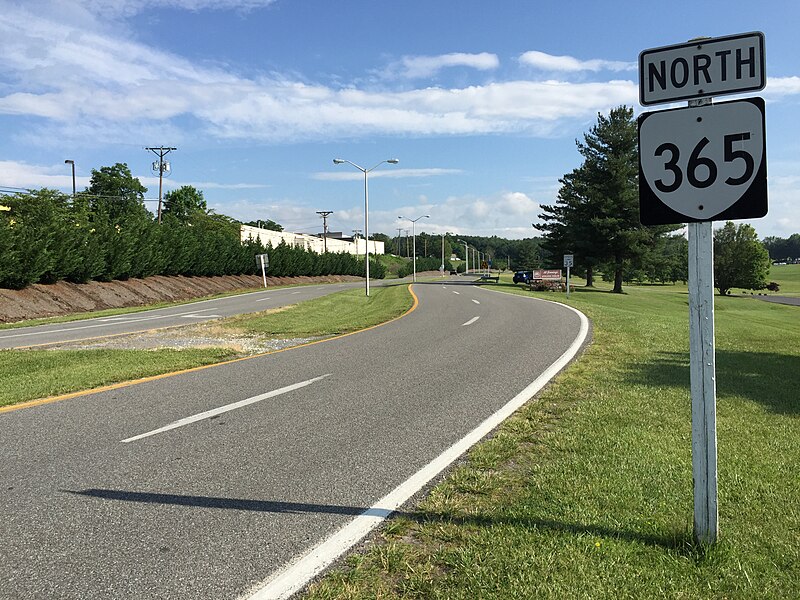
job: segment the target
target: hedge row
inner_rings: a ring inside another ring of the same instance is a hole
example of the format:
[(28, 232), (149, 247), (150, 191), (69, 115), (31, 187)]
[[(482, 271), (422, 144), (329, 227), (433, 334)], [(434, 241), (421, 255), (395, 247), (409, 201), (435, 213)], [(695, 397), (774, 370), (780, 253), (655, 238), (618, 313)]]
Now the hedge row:
[[(120, 202), (113, 204), (93, 201), (91, 196), (78, 194), (74, 199), (57, 191), (45, 189), (29, 193), (6, 196), (0, 202), (0, 288), (21, 289), (33, 283), (53, 283), (60, 280), (82, 283), (92, 280), (104, 281), (162, 275), (207, 276), (261, 273), (254, 256), (267, 252), (270, 258), (269, 274), (277, 276), (322, 275), (363, 275), (364, 262), (351, 254), (317, 254), (308, 250), (281, 245), (275, 248), (265, 248), (260, 242), (251, 240), (240, 242), (240, 224), (227, 216), (198, 211), (181, 220), (168, 214), (159, 225), (140, 202)], [(384, 274), (383, 265), (371, 261), (371, 276), (381, 278)]]

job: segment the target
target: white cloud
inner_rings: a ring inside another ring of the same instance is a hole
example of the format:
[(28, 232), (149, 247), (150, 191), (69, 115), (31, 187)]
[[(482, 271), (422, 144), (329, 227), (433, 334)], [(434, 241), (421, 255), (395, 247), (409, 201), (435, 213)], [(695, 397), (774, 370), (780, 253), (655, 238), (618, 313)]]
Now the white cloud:
[(582, 60), (569, 56), (559, 56), (547, 54), (539, 51), (529, 51), (522, 54), (519, 58), (520, 63), (545, 71), (564, 72), (597, 71), (632, 71), (637, 69), (637, 63), (633, 62), (610, 61), (600, 59)]
[(395, 73), (399, 77), (411, 79), (432, 77), (444, 68), (455, 67), (466, 67), (482, 71), (493, 70), (499, 66), (499, 60), (496, 54), (482, 52), (484, 53), (452, 53), (435, 56), (404, 56), (398, 64), (390, 66), (388, 73)]
[(209, 10), (237, 10), (246, 11), (266, 7), (277, 0), (78, 0), (78, 4), (95, 13), (108, 16), (132, 16), (140, 13), (149, 8), (174, 8), (192, 11)]
[[(32, 165), (24, 162), (0, 160), (0, 187), (8, 187), (30, 189), (46, 188), (72, 191), (72, 182), (71, 165), (60, 163), (53, 165)], [(76, 176), (76, 188), (81, 189), (89, 185), (89, 177)]]
[[(458, 174), (464, 171), (457, 169), (432, 168), (418, 169), (398, 169), (389, 167), (382, 170), (377, 170), (370, 172), (369, 177), (372, 178), (378, 177), (391, 178), (422, 178), (443, 175)], [(333, 172), (322, 172), (314, 173), (311, 177), (316, 180), (331, 181), (338, 181), (363, 180), (363, 173), (353, 170), (349, 167), (350, 170), (345, 170)], [(348, 168), (343, 166), (342, 169)]]
[[(50, 188), (70, 192), (72, 188), (72, 177), (70, 165), (59, 163), (52, 165), (33, 165), (25, 162), (0, 160), (0, 187), (30, 189)], [(264, 189), (271, 187), (266, 184), (236, 182), (232, 183), (208, 182), (185, 182), (168, 179), (164, 179), (164, 190), (176, 189), (184, 185), (190, 185), (202, 190), (218, 189), (235, 190)], [(147, 175), (139, 175), (133, 173), (151, 192), (158, 187), (158, 177)], [(76, 187), (80, 190), (90, 185), (90, 176), (77, 174), (76, 179)]]
[(800, 94), (800, 77), (796, 76), (790, 77), (767, 77), (767, 85), (765, 89), (766, 96), (776, 97)]
[[(116, 137), (138, 138), (149, 124), (174, 125), (178, 118), (191, 117), (198, 121), (191, 134), (220, 138), (272, 141), (358, 137), (369, 134), (440, 135), (482, 134), (508, 132), (549, 135), (560, 119), (586, 118), (621, 103), (634, 103), (637, 96), (636, 84), (630, 81), (581, 84), (554, 82), (511, 81), (449, 89), (435, 87), (402, 91), (376, 91), (351, 87), (339, 88), (272, 77), (246, 78), (220, 68), (194, 64), (181, 57), (112, 36), (50, 20), (19, 8), (8, 8), (0, 27), (0, 51), (4, 57), (0, 75), (15, 82), (8, 94), (0, 98), (0, 113), (32, 117), (38, 120), (24, 135), (54, 138), (101, 140)], [(432, 69), (456, 64), (489, 69), (496, 63), (496, 56), (487, 54), (451, 54), (408, 63), (419, 69)]]

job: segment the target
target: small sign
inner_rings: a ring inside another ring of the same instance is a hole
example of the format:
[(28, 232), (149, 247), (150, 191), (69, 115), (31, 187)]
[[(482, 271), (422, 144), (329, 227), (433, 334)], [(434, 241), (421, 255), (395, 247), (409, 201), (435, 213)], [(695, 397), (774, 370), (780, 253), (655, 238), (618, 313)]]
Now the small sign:
[(269, 265), (269, 261), (268, 254), (264, 253), (265, 254), (260, 254), (256, 255), (256, 261), (257, 265), (264, 267), (268, 267)]
[(563, 266), (566, 267), (570, 267), (574, 266), (574, 255), (570, 254), (568, 254), (563, 256)]
[(639, 116), (639, 165), (640, 220), (645, 225), (673, 224), (704, 221), (759, 218), (767, 214), (767, 186), (764, 100), (759, 97), (730, 102), (647, 113)]
[(532, 279), (551, 280), (559, 280), (562, 278), (562, 274), (561, 270), (554, 270), (536, 269), (532, 271)]
[(742, 34), (698, 40), (680, 44), (645, 50), (639, 55), (640, 101), (642, 105), (647, 105), (760, 90), (766, 86), (765, 51), (764, 33), (752, 32)]

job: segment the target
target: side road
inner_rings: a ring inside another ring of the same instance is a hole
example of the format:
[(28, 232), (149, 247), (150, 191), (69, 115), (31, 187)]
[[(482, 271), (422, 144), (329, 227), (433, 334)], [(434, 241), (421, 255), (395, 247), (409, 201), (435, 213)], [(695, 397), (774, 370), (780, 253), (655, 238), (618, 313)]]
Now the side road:
[(21, 328), (0, 330), (0, 349), (20, 348), (53, 344), (146, 331), (152, 329), (178, 326), (241, 314), (257, 312), (297, 303), (355, 287), (364, 284), (357, 281), (349, 282), (270, 289), (127, 314), (63, 323), (55, 323)]
[[(202, 298), (230, 291), (263, 288), (263, 279), (259, 276), (249, 275), (204, 277), (159, 276), (123, 281), (100, 282), (94, 281), (83, 284), (63, 282), (47, 285), (35, 284), (21, 290), (0, 289), (0, 323), (6, 323), (108, 309), (140, 306), (162, 302), (176, 302)], [(283, 286), (363, 281), (363, 278), (348, 276), (327, 276), (305, 277), (267, 277), (267, 287)]]

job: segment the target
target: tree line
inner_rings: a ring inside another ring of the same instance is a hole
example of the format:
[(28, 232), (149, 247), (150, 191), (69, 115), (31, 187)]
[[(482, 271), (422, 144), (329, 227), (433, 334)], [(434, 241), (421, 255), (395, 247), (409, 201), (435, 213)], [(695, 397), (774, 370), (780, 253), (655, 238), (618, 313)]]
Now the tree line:
[[(93, 171), (89, 187), (73, 197), (48, 188), (2, 197), (0, 218), (0, 288), (21, 289), (33, 283), (106, 281), (162, 275), (207, 276), (261, 273), (255, 255), (267, 252), (270, 258), (270, 276), (323, 275), (364, 275), (364, 260), (350, 254), (317, 254), (312, 251), (283, 244), (273, 248), (251, 239), (241, 242), (239, 223), (231, 218), (208, 210), (202, 193), (189, 185), (165, 194), (161, 225), (144, 206), (145, 188), (123, 163)], [(381, 278), (386, 274), (383, 265), (371, 261), (371, 276)]]
[(796, 233), (787, 238), (782, 238), (774, 236), (769, 236), (764, 239), (763, 242), (769, 253), (770, 258), (774, 261), (779, 262), (793, 262), (800, 261), (800, 233)]

